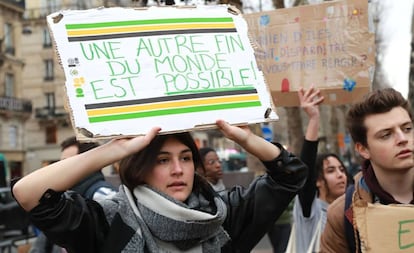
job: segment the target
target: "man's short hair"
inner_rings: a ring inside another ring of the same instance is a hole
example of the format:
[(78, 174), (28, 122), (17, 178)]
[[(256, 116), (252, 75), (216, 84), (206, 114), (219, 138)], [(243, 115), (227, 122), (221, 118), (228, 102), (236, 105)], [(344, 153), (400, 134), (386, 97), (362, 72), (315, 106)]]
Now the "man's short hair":
[(60, 143), (61, 151), (62, 151), (71, 146), (77, 146), (78, 148), (78, 154), (82, 153), (94, 148), (98, 147), (100, 145), (96, 142), (81, 142), (77, 140), (75, 136), (70, 136), (72, 137), (69, 137)]
[(397, 91), (392, 88), (386, 88), (372, 91), (365, 96), (363, 100), (352, 105), (347, 114), (346, 119), (346, 125), (349, 132), (355, 144), (356, 143), (360, 143), (365, 146), (367, 146), (367, 130), (364, 122), (367, 116), (384, 113), (388, 112), (397, 107), (401, 107), (406, 110), (409, 115), (410, 119), (412, 119), (412, 113), (410, 103)]

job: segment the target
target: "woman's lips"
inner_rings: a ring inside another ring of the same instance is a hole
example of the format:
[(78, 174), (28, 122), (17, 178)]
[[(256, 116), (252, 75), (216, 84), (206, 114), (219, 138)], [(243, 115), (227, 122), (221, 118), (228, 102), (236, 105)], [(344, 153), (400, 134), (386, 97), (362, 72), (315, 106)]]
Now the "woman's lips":
[(168, 185), (169, 188), (178, 188), (185, 187), (186, 185), (185, 183), (180, 181), (181, 182), (174, 182)]

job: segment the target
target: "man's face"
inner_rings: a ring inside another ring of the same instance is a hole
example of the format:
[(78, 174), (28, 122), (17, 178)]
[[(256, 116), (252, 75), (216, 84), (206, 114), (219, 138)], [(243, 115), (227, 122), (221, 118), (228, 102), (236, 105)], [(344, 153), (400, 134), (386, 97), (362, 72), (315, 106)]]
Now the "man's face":
[(71, 145), (73, 146), (70, 146), (64, 149), (61, 153), (61, 160), (63, 160), (69, 157), (77, 155), (79, 150), (78, 151), (78, 147), (75, 145)]
[(371, 163), (376, 170), (382, 170), (383, 172), (396, 171), (405, 171), (414, 167), (413, 148), (413, 124), (406, 110), (401, 107), (395, 107), (389, 112), (378, 114), (368, 116), (365, 120), (365, 125), (367, 129), (367, 147), (363, 147), (359, 144), (357, 148), (360, 154), (365, 158), (371, 160)]

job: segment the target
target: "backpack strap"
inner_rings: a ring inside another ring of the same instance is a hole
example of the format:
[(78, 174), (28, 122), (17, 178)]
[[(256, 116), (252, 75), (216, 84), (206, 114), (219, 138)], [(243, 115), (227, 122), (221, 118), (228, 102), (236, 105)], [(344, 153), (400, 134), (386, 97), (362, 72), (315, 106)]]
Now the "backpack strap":
[[(353, 252), (357, 252), (356, 249), (357, 249), (356, 244), (355, 236), (358, 236), (358, 233), (355, 233), (353, 223), (353, 218), (352, 199), (355, 188), (354, 184), (352, 184), (346, 188), (345, 199), (344, 218), (345, 234), (349, 249)], [(358, 252), (362, 252), (359, 246), (358, 248)]]
[(99, 180), (95, 182), (85, 191), (84, 197), (89, 199), (93, 199), (93, 195), (102, 187), (109, 188), (116, 191), (115, 187), (107, 182), (103, 180)]

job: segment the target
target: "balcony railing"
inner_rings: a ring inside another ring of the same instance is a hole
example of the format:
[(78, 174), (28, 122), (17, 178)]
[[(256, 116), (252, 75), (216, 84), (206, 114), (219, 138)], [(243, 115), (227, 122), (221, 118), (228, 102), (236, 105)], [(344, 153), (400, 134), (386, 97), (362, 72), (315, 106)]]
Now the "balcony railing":
[(38, 119), (45, 120), (54, 119), (65, 118), (68, 116), (68, 112), (63, 108), (65, 107), (49, 107), (45, 106), (47, 107), (36, 108), (35, 111), (35, 117)]
[(26, 8), (25, 7), (25, 1), (17, 0), (0, 0), (0, 3), (9, 4), (14, 5), (12, 6), (18, 7), (22, 9)]
[(27, 113), (31, 114), (32, 112), (32, 103), (30, 100), (22, 99), (11, 97), (0, 97), (0, 111), (12, 112)]
[(12, 55), (15, 55), (15, 48), (13, 47), (6, 47), (4, 51), (4, 53)]

